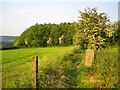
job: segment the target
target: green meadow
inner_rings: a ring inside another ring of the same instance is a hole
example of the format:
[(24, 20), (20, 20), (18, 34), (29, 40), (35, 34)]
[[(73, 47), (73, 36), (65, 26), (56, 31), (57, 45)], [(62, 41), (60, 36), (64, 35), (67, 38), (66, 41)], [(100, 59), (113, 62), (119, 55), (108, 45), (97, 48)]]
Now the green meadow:
[(59, 59), (63, 57), (61, 56), (69, 53), (72, 51), (73, 47), (48, 47), (46, 48), (33, 48), (21, 49), (9, 50), (5, 50), (1, 51), (2, 53), (2, 87), (5, 88), (21, 88), (32, 87), (31, 84), (31, 77), (32, 73), (31, 68), (32, 70), (31, 56), (38, 56), (39, 60), (39, 70), (40, 68), (44, 68), (44, 69), (48, 67), (48, 69), (51, 65), (53, 67), (58, 63), (59, 63), (61, 59)]
[(99, 50), (95, 51), (95, 58), (94, 58), (92, 67), (87, 67), (83, 64), (85, 64), (85, 54), (86, 50), (76, 47), (70, 46), (72, 47), (56, 47), (36, 48), (17, 49), (11, 50), (5, 50), (1, 51), (2, 53), (2, 87), (5, 88), (32, 88), (32, 65), (31, 56), (38, 56), (39, 64), (38, 62), (39, 67), (38, 74), (38, 88), (119, 88), (118, 61), (118, 47), (116, 46), (105, 48), (107, 49)]

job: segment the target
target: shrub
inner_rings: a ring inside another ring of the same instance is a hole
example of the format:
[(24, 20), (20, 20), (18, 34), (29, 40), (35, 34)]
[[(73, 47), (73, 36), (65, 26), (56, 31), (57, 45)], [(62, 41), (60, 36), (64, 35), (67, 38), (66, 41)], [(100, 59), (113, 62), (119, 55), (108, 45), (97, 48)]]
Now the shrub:
[(0, 50), (6, 50), (15, 49), (19, 49), (19, 47), (15, 46), (6, 46), (8, 47), (4, 47), (0, 48)]

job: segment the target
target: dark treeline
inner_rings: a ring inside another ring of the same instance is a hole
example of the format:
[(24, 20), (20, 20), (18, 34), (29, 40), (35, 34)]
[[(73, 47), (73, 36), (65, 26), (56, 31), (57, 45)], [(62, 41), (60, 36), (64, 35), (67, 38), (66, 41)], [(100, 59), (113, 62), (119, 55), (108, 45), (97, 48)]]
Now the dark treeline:
[(24, 31), (18, 38), (17, 37), (14, 43), (14, 46), (25, 47), (35, 47), (44, 46), (42, 47), (49, 46), (65, 46), (72, 45), (73, 43), (73, 37), (75, 33), (74, 29), (75, 27), (75, 23), (69, 23), (53, 24), (39, 24), (37, 23), (33, 26), (32, 26)]

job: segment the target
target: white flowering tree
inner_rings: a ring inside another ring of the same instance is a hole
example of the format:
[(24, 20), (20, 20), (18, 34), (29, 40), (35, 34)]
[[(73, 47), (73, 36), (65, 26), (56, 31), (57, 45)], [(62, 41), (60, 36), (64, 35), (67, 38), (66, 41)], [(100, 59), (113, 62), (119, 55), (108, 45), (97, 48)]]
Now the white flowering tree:
[(74, 44), (77, 45), (82, 45), (82, 46), (86, 45), (89, 47), (87, 48), (91, 48), (98, 49), (100, 47), (105, 46), (105, 44), (107, 33), (109, 30), (109, 22), (110, 22), (106, 14), (105, 16), (105, 13), (99, 13), (97, 12), (97, 8), (88, 8), (84, 10), (86, 12), (81, 12), (80, 10), (80, 17), (79, 17), (80, 19), (76, 26), (76, 33), (74, 37)]

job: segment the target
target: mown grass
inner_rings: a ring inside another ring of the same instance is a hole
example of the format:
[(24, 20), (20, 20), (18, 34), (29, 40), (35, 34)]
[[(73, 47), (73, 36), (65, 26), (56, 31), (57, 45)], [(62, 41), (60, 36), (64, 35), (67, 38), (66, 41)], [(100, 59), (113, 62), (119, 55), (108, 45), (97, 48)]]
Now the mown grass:
[(71, 52), (73, 48), (74, 47), (48, 47), (46, 48), (33, 48), (10, 50), (1, 51), (2, 53), (2, 87), (5, 88), (29, 88), (33, 87), (31, 85), (31, 76), (32, 72), (31, 70), (32, 66), (30, 57), (33, 56), (38, 56), (39, 58), (39, 73), (41, 74), (44, 74), (44, 72), (42, 73), (42, 69), (44, 71), (47, 69), (50, 69), (50, 67), (54, 67), (57, 63), (59, 63), (63, 55)]
[(3, 71), (2, 75), (3, 75), (2, 81), (4, 89), (5, 88), (31, 88), (31, 67), (32, 69), (30, 57), (36, 55), (39, 57), (39, 64), (38, 83), (38, 88), (119, 88), (119, 80), (118, 75), (119, 77), (118, 61), (119, 63), (118, 56), (118, 47), (111, 46), (103, 50), (99, 50), (95, 51), (95, 57), (93, 61), (92, 67), (86, 67), (85, 64), (85, 50), (82, 49), (77, 47), (78, 48), (72, 47), (57, 47), (37, 48), (33, 48), (25, 49), (2, 51), (3, 53), (3, 63), (2, 61), (3, 67)]

